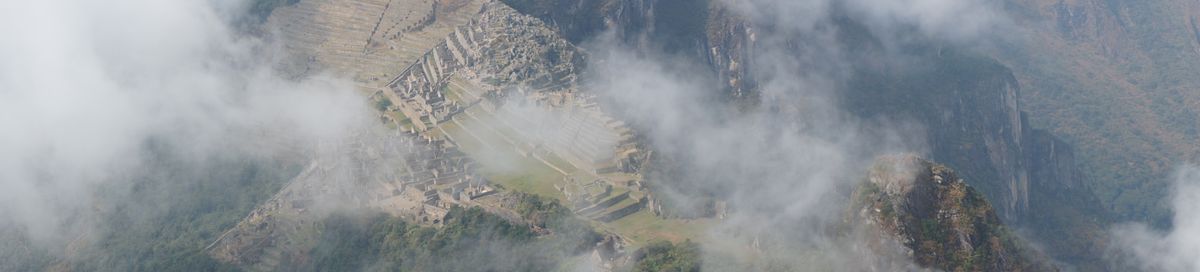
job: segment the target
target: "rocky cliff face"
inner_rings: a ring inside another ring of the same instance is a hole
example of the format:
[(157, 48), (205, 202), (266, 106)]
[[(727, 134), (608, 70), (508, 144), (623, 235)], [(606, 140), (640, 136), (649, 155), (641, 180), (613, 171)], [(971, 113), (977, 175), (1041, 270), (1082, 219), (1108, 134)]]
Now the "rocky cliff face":
[(917, 69), (902, 73), (893, 72), (897, 67), (861, 70), (847, 91), (847, 108), (862, 116), (898, 116), (915, 118), (925, 125), (935, 158), (967, 171), (972, 177), (982, 179), (974, 185), (982, 188), (998, 205), (1001, 216), (1010, 220), (1017, 220), (1029, 211), (1030, 175), (1025, 163), (1028, 158), (1026, 149), (1039, 148), (1027, 145), (1030, 126), (1023, 123), (1019, 100), (1019, 89), (1016, 82), (1004, 67), (985, 59), (952, 53), (940, 53), (927, 58), (935, 64), (927, 70)]
[(555, 26), (564, 37), (577, 44), (583, 44), (605, 31), (611, 31), (614, 38), (632, 47), (680, 55), (706, 65), (724, 86), (725, 91), (733, 97), (742, 97), (753, 94), (755, 86), (748, 62), (754, 47), (755, 31), (751, 22), (719, 1), (699, 0), (636, 0), (622, 1), (614, 0), (592, 1), (571, 0), (566, 1), (524, 0), (503, 0), (522, 13), (534, 15)]
[(853, 198), (851, 221), (864, 223), (876, 227), (882, 235), (878, 239), (892, 239), (904, 245), (908, 254), (918, 265), (949, 271), (1052, 271), (1057, 270), (1041, 254), (1029, 248), (1004, 225), (984, 197), (968, 185), (953, 171), (946, 167), (911, 156), (881, 158), (870, 170), (868, 178), (854, 193)]
[(1155, 1), (1101, 0), (1007, 0), (1008, 13), (1022, 32), (992, 55), (1012, 69), (1026, 91), (1021, 100), (1030, 114), (1030, 120), (1079, 147), (1080, 163), (1085, 167), (1104, 206), (1122, 219), (1154, 221), (1164, 225), (1169, 215), (1156, 201), (1167, 195), (1167, 175), (1176, 162), (1196, 158), (1200, 152), (1194, 144), (1198, 139), (1195, 104), (1200, 102), (1200, 97), (1193, 90), (1200, 88), (1200, 41), (1195, 23), (1200, 15), (1200, 2), (1172, 0)]
[(1006, 222), (1020, 228), (1028, 229), (1031, 236), (1037, 238), (1058, 259), (1072, 263), (1085, 263), (1100, 259), (1102, 246), (1103, 227), (1107, 219), (1088, 183), (1077, 166), (1072, 147), (1046, 131), (1032, 127), (1022, 109), (1018, 82), (1007, 68), (991, 59), (947, 50), (921, 57), (933, 64), (925, 68), (896, 72), (902, 67), (862, 69), (847, 92), (846, 107), (862, 116), (912, 118), (924, 123), (933, 158), (962, 171), (964, 177), (996, 206), (996, 213)]

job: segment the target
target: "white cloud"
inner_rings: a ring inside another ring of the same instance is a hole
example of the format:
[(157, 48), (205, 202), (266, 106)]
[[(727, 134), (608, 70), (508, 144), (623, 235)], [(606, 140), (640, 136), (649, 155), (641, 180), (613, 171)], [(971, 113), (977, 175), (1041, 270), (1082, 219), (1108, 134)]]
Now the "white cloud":
[(844, 3), (852, 12), (861, 12), (871, 25), (882, 30), (893, 30), (906, 24), (914, 26), (923, 34), (930, 37), (959, 42), (964, 42), (990, 35), (997, 35), (997, 31), (1008, 24), (1007, 18), (989, 1), (973, 0), (849, 0)]
[(5, 33), (0, 49), (0, 117), (0, 220), (20, 222), (38, 239), (70, 239), (75, 226), (64, 226), (70, 217), (93, 205), (92, 192), (99, 185), (112, 183), (141, 169), (143, 144), (150, 138), (170, 140), (182, 155), (201, 157), (230, 151), (279, 152), (273, 141), (306, 141), (339, 136), (368, 119), (366, 107), (346, 82), (324, 76), (297, 82), (281, 78), (270, 70), (261, 41), (238, 34), (208, 1), (117, 0), (113, 1), (64, 0), (60, 1), (6, 1), (0, 12), (0, 33)]
[[(872, 28), (879, 35), (898, 33), (905, 35), (916, 34), (945, 41), (965, 43), (995, 35), (1003, 35), (1002, 30), (1006, 29), (1012, 24), (1009, 20), (993, 2), (980, 0), (846, 0), (842, 1), (822, 0), (723, 0), (725, 4), (746, 15), (752, 20), (768, 22), (784, 29), (803, 32), (810, 32), (818, 29), (835, 16), (842, 15), (858, 20)], [(915, 29), (916, 33), (908, 33), (907, 29)], [(884, 37), (886, 38), (911, 38), (913, 37)]]
[[(868, 26), (878, 38), (890, 44), (931, 39), (954, 43), (989, 35), (1003, 23), (1003, 17), (982, 1), (911, 0), (903, 1), (860, 0), (839, 1), (817, 0), (732, 0), (723, 2), (753, 22), (756, 40), (744, 65), (749, 65), (761, 93), (742, 103), (756, 106), (738, 108), (719, 94), (721, 83), (708, 78), (709, 71), (696, 70), (686, 61), (624, 47), (602, 37), (588, 46), (595, 55), (588, 82), (610, 101), (612, 108), (642, 128), (658, 156), (667, 156), (688, 172), (674, 180), (650, 182), (676, 183), (681, 190), (696, 189), (719, 195), (734, 211), (711, 231), (707, 248), (713, 250), (745, 249), (751, 243), (766, 249), (754, 266), (848, 270), (911, 270), (914, 266), (909, 260), (867, 249), (857, 232), (840, 232), (845, 214), (845, 197), (877, 155), (900, 152), (924, 153), (927, 149), (920, 124), (904, 120), (860, 120), (839, 107), (839, 86), (848, 79), (855, 61), (838, 38), (835, 16), (846, 16)], [(697, 194), (659, 189), (655, 194), (685, 202), (698, 198)], [(846, 237), (835, 233), (855, 233)]]
[(1146, 271), (1200, 271), (1200, 168), (1194, 165), (1186, 165), (1179, 168), (1173, 176), (1174, 188), (1170, 202), (1174, 213), (1173, 226), (1169, 231), (1158, 231), (1139, 223), (1120, 225), (1113, 229), (1112, 249), (1118, 254), (1118, 260), (1127, 262)]
[[(894, 152), (921, 151), (922, 136), (906, 122), (868, 122), (851, 117), (831, 101), (834, 91), (824, 74), (790, 70), (782, 71), (765, 83), (755, 109), (737, 109), (718, 95), (720, 84), (706, 79), (705, 72), (689, 70), (688, 65), (659, 56), (635, 53), (630, 49), (602, 41), (589, 46), (600, 55), (590, 68), (590, 86), (611, 102), (610, 106), (642, 130), (658, 156), (680, 165), (686, 173), (651, 181), (674, 186), (655, 187), (655, 194), (681, 204), (704, 198), (703, 192), (714, 194), (732, 209), (728, 217), (716, 225), (704, 240), (706, 249), (728, 253), (748, 248), (753, 244), (761, 245), (763, 257), (748, 264), (763, 267), (823, 267), (844, 269), (888, 267), (910, 267), (906, 260), (874, 254), (855, 242), (857, 238), (834, 235), (844, 215), (846, 194), (860, 179), (875, 156)], [(795, 59), (776, 51), (766, 58)], [(777, 65), (783, 70), (794, 66)]]

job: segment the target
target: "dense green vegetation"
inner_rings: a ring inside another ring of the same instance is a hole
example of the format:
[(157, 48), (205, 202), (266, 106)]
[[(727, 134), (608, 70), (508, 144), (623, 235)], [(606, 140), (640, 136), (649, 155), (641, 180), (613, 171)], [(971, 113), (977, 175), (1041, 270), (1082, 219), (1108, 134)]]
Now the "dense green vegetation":
[(0, 222), (0, 241), (4, 246), (0, 248), (0, 271), (43, 271), (53, 263), (55, 256), (43, 248), (38, 247), (28, 237), (24, 227)]
[(701, 250), (699, 245), (689, 240), (676, 244), (666, 241), (658, 241), (650, 244), (638, 250), (634, 254), (635, 263), (632, 271), (687, 272), (700, 271), (702, 263), (701, 256)]
[(188, 158), (183, 154), (167, 153), (173, 149), (150, 147), (147, 152), (146, 169), (154, 169), (147, 173), (139, 173), (128, 186), (113, 186), (102, 190), (103, 204), (97, 214), (100, 221), (90, 235), (97, 240), (84, 248), (78, 259), (70, 262), (71, 267), (78, 271), (228, 271), (234, 268), (219, 263), (208, 256), (202, 249), (231, 227), (263, 200), (267, 199), (300, 170), (297, 164), (289, 164), (272, 159), (240, 154), (228, 154), (204, 159)]
[(1186, 0), (1142, 1), (1120, 0), (1061, 2), (1051, 5), (1035, 1), (1024, 3), (1016, 0), (1009, 8), (1022, 25), (1030, 30), (1032, 39), (1023, 39), (1005, 47), (996, 54), (1014, 70), (1022, 82), (1024, 93), (1022, 100), (1034, 124), (1047, 128), (1077, 147), (1079, 162), (1105, 209), (1112, 211), (1118, 219), (1148, 222), (1160, 227), (1169, 227), (1171, 214), (1160, 200), (1169, 195), (1169, 175), (1179, 162), (1195, 159), (1200, 151), (1194, 143), (1200, 138), (1200, 122), (1196, 122), (1198, 95), (1193, 90), (1200, 86), (1200, 65), (1196, 65), (1198, 38), (1191, 24), (1198, 10)]
[[(849, 211), (873, 210), (877, 212), (866, 215), (880, 228), (904, 243), (910, 249), (913, 259), (920, 265), (948, 271), (1048, 271), (1052, 268), (1039, 253), (1029, 248), (1002, 223), (983, 196), (965, 183), (949, 168), (921, 160), (917, 166), (920, 170), (907, 191), (895, 192), (882, 191), (873, 181), (864, 181), (856, 190), (854, 200)], [(897, 175), (887, 167), (877, 165), (872, 168), (872, 176), (888, 177)], [(862, 215), (851, 211), (852, 216)], [(882, 164), (895, 163), (886, 161)]]
[[(453, 207), (440, 227), (418, 225), (383, 214), (360, 215), (348, 214), (336, 214), (322, 221), (322, 228), (318, 244), (308, 255), (284, 270), (321, 271), (396, 271), (546, 271), (559, 267), (563, 258), (583, 253), (601, 238), (584, 222), (576, 218), (556, 201), (547, 200), (531, 195), (517, 194), (517, 210), (531, 225), (514, 223), (476, 207), (469, 208)], [(536, 234), (532, 225), (549, 230), (549, 234)]]
[(618, 1), (609, 0), (589, 1), (536, 0), (501, 0), (521, 13), (537, 17), (556, 27), (562, 36), (571, 42), (578, 43), (604, 30), (606, 26), (604, 16), (614, 8)]
[(479, 271), (483, 270), (520, 271), (545, 270), (554, 267), (555, 258), (533, 254), (535, 235), (528, 227), (517, 225), (477, 208), (465, 209), (455, 206), (445, 218), (445, 225), (440, 228), (422, 226), (384, 215), (361, 217), (343, 214), (336, 214), (324, 220), (318, 244), (311, 254), (312, 263), (298, 269), (316, 271), (357, 271), (361, 270), (382, 271)]
[(393, 105), (391, 100), (385, 97), (380, 97), (374, 104), (375, 109), (382, 112), (386, 112), (390, 106), (391, 107)]
[(706, 27), (709, 21), (710, 4), (708, 0), (663, 0), (657, 2), (654, 10), (654, 35), (649, 36), (661, 40), (658, 42), (666, 52), (681, 51), (680, 53), (696, 53), (692, 50), (705, 51), (704, 45), (707, 39)]
[[(129, 184), (101, 188), (102, 200), (97, 208), (97, 228), (89, 234), (95, 241), (82, 247), (73, 260), (65, 261), (41, 251), (0, 252), (1, 269), (18, 271), (39, 270), (60, 263), (76, 271), (235, 271), (240, 269), (212, 259), (203, 249), (224, 231), (230, 228), (262, 201), (267, 199), (300, 170), (299, 165), (242, 154), (228, 154), (200, 159), (170, 153), (170, 148), (149, 148), (146, 168), (154, 171), (135, 175)], [(525, 194), (515, 194), (514, 203), (525, 222), (514, 223), (478, 208), (453, 208), (441, 227), (422, 226), (381, 214), (366, 215), (336, 214), (321, 222), (317, 247), (281, 267), (287, 270), (333, 271), (358, 270), (474, 271), (481, 270), (518, 271), (537, 271), (557, 268), (563, 258), (583, 253), (602, 238), (586, 222), (577, 218), (559, 202)], [(7, 227), (0, 240), (24, 242), (6, 238), (9, 234)], [(531, 225), (546, 232), (535, 232)]]
[[(582, 42), (605, 30), (609, 30), (605, 20), (618, 20), (621, 31), (628, 34), (624, 38), (632, 40), (646, 38), (652, 39), (652, 43), (664, 52), (694, 54), (701, 53), (706, 50), (703, 46), (705, 40), (711, 4), (711, 0), (665, 0), (653, 2), (653, 10), (648, 6), (640, 6), (633, 2), (606, 0), (597, 1), (527, 0), (502, 0), (507, 4), (522, 13), (534, 16), (556, 27), (560, 34), (570, 41), (576, 43)], [(646, 33), (651, 35), (633, 35)]]
[(593, 230), (587, 222), (579, 218), (559, 201), (521, 192), (515, 192), (514, 195), (517, 200), (516, 211), (533, 226), (553, 231), (560, 241), (557, 249), (569, 252), (578, 252), (589, 248), (601, 239), (601, 235)]
[(248, 9), (248, 19), (255, 23), (260, 23), (265, 21), (276, 8), (294, 4), (299, 2), (299, 0), (252, 0)]

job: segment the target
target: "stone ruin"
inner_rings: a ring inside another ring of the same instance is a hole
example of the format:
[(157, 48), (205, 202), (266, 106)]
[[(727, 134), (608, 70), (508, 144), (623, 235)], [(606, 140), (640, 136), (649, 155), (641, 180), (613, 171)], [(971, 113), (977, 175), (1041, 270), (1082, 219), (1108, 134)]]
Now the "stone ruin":
[(280, 253), (305, 248), (286, 237), (312, 229), (322, 216), (334, 210), (372, 208), (425, 224), (439, 224), (452, 205), (476, 205), (476, 201), (495, 193), (496, 189), (474, 171), (476, 163), (448, 142), (416, 134), (394, 133), (387, 135), (375, 134), (358, 136), (354, 141), (320, 144), (319, 153), (309, 166), (269, 200), (260, 205), (235, 226), (205, 249), (216, 258), (231, 264), (252, 265), (257, 270), (272, 270), (280, 261)]
[[(484, 5), (477, 18), (464, 26), (457, 27), (440, 43), (400, 73), (386, 85), (387, 96), (412, 125), (408, 130), (420, 133), (430, 130), (472, 105), (478, 105), (491, 114), (518, 117), (498, 120), (509, 128), (547, 128), (568, 132), (555, 134), (531, 133), (529, 129), (515, 129), (528, 140), (527, 149), (543, 148), (565, 159), (575, 167), (599, 174), (615, 172), (637, 172), (640, 168), (640, 153), (632, 131), (623, 123), (605, 114), (591, 95), (578, 91), (575, 67), (583, 62), (582, 55), (539, 20), (518, 13), (503, 4), (490, 3)], [(496, 97), (515, 97), (552, 112), (561, 118), (552, 122), (531, 122), (507, 111)], [(447, 89), (455, 76), (477, 84), (458, 86), (458, 99), (448, 99)]]
[(572, 177), (566, 177), (563, 183), (555, 185), (555, 188), (566, 196), (573, 212), (581, 216), (594, 220), (605, 222), (609, 222), (639, 211), (646, 206), (648, 199), (645, 193), (638, 188), (634, 188), (614, 186), (610, 181), (603, 179), (585, 180), (579, 180)]
[[(466, 109), (477, 106), (488, 114), (510, 116), (512, 108), (503, 106), (509, 101), (539, 107), (561, 118), (551, 123), (511, 118), (490, 125), (512, 128), (545, 126), (568, 133), (546, 134), (517, 130), (525, 139), (512, 145), (527, 156), (554, 154), (586, 174), (563, 173), (568, 179), (554, 186), (568, 198), (575, 213), (594, 220), (611, 221), (642, 209), (649, 199), (640, 182), (641, 163), (650, 155), (639, 148), (633, 132), (622, 122), (606, 114), (593, 95), (580, 91), (576, 68), (583, 64), (583, 55), (538, 19), (520, 14), (502, 3), (489, 1), (387, 0), (306, 0), (276, 11), (268, 23), (278, 27), (285, 46), (305, 63), (303, 70), (330, 69), (337, 73), (354, 75), (360, 83), (384, 85), (376, 94), (392, 101), (387, 110), (401, 115), (410, 123), (378, 142), (330, 143), (338, 151), (318, 157), (314, 162), (283, 189), (205, 249), (215, 258), (236, 265), (252, 265), (251, 270), (273, 270), (280, 263), (282, 253), (304, 248), (304, 242), (284, 238), (313, 229), (331, 198), (341, 205), (375, 208), (420, 223), (437, 225), (453, 205), (472, 205), (495, 211), (499, 206), (488, 201), (498, 190), (476, 172), (478, 164), (463, 153), (441, 127), (460, 118), (474, 118)], [(432, 48), (422, 52), (412, 48)], [(402, 122), (385, 114), (393, 122)], [(455, 2), (453, 6), (438, 3)]]
[[(469, 23), (455, 28), (441, 43), (429, 50), (389, 82), (384, 90), (395, 106), (395, 110), (407, 118), (412, 126), (401, 129), (420, 134), (433, 134), (440, 124), (452, 121), (475, 138), (477, 129), (502, 129), (516, 132), (516, 139), (504, 138), (523, 156), (535, 157), (566, 176), (573, 176), (543, 159), (550, 154), (593, 176), (617, 174), (633, 175), (633, 178), (621, 178), (619, 184), (606, 184), (610, 189), (615, 185), (621, 192), (604, 195), (579, 198), (576, 211), (585, 217), (607, 221), (638, 211), (647, 202), (639, 182), (634, 184), (648, 154), (641, 150), (632, 131), (625, 123), (607, 115), (592, 94), (580, 91), (575, 68), (583, 63), (582, 54), (538, 19), (520, 14), (503, 4), (485, 3), (479, 15)], [(530, 120), (506, 103), (517, 103), (521, 106), (541, 108), (553, 120)], [(484, 121), (466, 109), (478, 106), (485, 115), (504, 117)], [(479, 128), (464, 125), (457, 119), (473, 119), (486, 124)], [(572, 195), (567, 188), (580, 188), (567, 183), (556, 185), (563, 194)], [(453, 191), (446, 191), (436, 196), (443, 200), (453, 195)], [(594, 179), (609, 183), (615, 179)]]

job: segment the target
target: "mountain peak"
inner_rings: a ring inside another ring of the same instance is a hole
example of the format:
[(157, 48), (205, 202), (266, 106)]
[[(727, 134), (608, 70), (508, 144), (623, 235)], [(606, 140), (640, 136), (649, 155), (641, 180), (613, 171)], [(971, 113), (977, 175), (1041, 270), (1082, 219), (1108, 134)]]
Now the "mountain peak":
[(852, 208), (854, 220), (877, 228), (881, 239), (890, 239), (904, 245), (906, 253), (920, 266), (952, 271), (1057, 271), (1041, 253), (1032, 249), (1012, 233), (1001, 221), (985, 198), (962, 180), (951, 168), (911, 155), (896, 155), (879, 158), (870, 169), (866, 180), (854, 191)]

